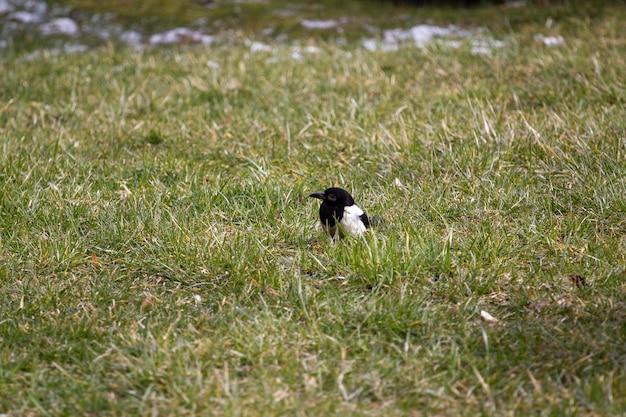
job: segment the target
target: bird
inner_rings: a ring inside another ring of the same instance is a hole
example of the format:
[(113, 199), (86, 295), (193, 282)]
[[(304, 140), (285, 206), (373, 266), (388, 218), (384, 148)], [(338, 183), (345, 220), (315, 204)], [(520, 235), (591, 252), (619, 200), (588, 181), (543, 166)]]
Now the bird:
[(319, 218), (323, 228), (330, 236), (333, 241), (336, 237), (343, 238), (346, 233), (354, 237), (361, 237), (370, 226), (370, 220), (363, 210), (356, 205), (352, 196), (346, 190), (337, 187), (328, 188), (323, 192), (310, 193), (309, 197), (322, 200), (319, 212)]

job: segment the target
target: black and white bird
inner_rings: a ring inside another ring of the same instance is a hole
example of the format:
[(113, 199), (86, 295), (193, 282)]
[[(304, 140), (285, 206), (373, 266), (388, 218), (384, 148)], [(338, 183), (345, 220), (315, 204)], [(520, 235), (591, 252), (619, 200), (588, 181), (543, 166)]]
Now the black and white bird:
[(311, 197), (323, 200), (319, 210), (319, 217), (323, 228), (333, 239), (337, 237), (343, 238), (346, 233), (355, 237), (360, 237), (365, 233), (366, 229), (370, 227), (370, 220), (363, 210), (356, 205), (352, 196), (344, 189), (333, 187), (321, 192), (310, 194)]

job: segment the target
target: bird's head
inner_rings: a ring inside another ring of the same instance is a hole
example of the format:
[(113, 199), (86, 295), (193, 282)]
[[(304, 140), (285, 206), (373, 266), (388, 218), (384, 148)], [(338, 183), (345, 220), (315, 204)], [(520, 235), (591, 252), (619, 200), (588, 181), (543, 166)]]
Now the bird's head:
[(354, 201), (352, 197), (346, 190), (339, 188), (333, 187), (335, 188), (328, 188), (323, 192), (319, 192), (311, 194), (310, 193), (310, 197), (316, 198), (321, 200), (329, 206), (343, 207), (348, 206), (354, 205)]

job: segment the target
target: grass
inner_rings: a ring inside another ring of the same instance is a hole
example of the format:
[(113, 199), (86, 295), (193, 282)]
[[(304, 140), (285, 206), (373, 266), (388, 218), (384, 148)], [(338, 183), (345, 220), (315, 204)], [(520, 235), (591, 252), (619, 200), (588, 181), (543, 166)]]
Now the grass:
[[(182, 47), (136, 52), (111, 47), (82, 54), (5, 58), (1, 73), (0, 144), (0, 412), (10, 415), (196, 415), (621, 415), (626, 408), (626, 287), (624, 283), (626, 75), (623, 10), (617, 9), (598, 18), (570, 17), (552, 27), (554, 34), (569, 34), (563, 47), (548, 48), (532, 40), (533, 33), (546, 32), (543, 19), (494, 34), (514, 45), (487, 56), (471, 55), (468, 42), (459, 49), (433, 47), (380, 54), (318, 40), (322, 52), (294, 61), (287, 45), (271, 53), (251, 53), (246, 46)], [(332, 244), (316, 228), (316, 202), (305, 196), (331, 185), (346, 187), (369, 213), (383, 215), (388, 223), (365, 238)], [(475, 10), (478, 26), (485, 10)]]

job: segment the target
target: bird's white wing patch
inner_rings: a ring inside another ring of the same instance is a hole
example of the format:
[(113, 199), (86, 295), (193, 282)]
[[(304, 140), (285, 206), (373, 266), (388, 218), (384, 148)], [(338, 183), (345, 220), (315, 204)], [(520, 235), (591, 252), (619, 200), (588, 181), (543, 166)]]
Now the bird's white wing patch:
[(358, 237), (362, 236), (365, 233), (366, 229), (365, 223), (364, 225), (360, 217), (365, 212), (356, 205), (350, 206), (345, 206), (344, 211), (343, 217), (340, 222), (341, 225), (346, 232), (353, 236)]

